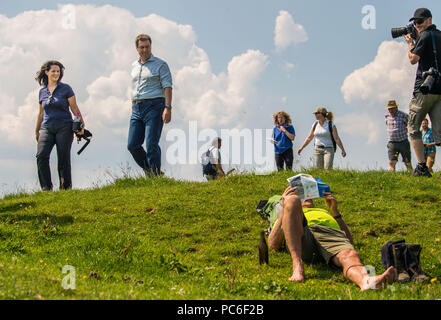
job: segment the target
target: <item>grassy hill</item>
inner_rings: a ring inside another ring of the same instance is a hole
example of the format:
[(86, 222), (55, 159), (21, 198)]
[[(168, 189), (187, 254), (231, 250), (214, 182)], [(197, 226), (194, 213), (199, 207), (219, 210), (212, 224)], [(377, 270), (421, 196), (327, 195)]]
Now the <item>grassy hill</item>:
[[(406, 239), (406, 243), (418, 243), (423, 246), (422, 257), (422, 269), (433, 278), (431, 284), (395, 284), (386, 290), (362, 292), (353, 284), (346, 281), (341, 272), (334, 272), (322, 265), (306, 265), (306, 282), (301, 284), (288, 282), (291, 271), (291, 259), (287, 252), (270, 252), (270, 266), (258, 265), (258, 252), (259, 232), (269, 227), (254, 210), (258, 201), (283, 192), (287, 185), (286, 179), (296, 173), (284, 172), (267, 175), (239, 175), (208, 183), (182, 182), (166, 178), (144, 179), (122, 179), (109, 186), (93, 190), (77, 190), (9, 196), (0, 201), (0, 299), (441, 299), (440, 275), (441, 271), (440, 243), (441, 211), (440, 203), (441, 181), (437, 178), (413, 178), (404, 173), (339, 171), (315, 171), (307, 172), (327, 182), (339, 201), (339, 208), (354, 236), (355, 246), (365, 264), (374, 266), (378, 273), (382, 273), (380, 247), (390, 240)], [(75, 268), (76, 290), (64, 290), (62, 267), (69, 264)], [(325, 207), (323, 200), (316, 200), (316, 206)]]

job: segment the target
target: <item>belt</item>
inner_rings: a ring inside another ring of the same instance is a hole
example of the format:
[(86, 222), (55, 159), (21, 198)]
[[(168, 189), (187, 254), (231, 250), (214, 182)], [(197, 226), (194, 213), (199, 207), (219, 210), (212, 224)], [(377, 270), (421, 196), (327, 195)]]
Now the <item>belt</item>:
[(159, 99), (166, 99), (162, 97), (158, 97), (158, 98), (145, 99), (133, 100), (134, 104), (138, 104), (143, 102), (156, 100)]
[(408, 139), (404, 139), (406, 140), (396, 141), (390, 141), (388, 142), (395, 143), (402, 143), (408, 141)]

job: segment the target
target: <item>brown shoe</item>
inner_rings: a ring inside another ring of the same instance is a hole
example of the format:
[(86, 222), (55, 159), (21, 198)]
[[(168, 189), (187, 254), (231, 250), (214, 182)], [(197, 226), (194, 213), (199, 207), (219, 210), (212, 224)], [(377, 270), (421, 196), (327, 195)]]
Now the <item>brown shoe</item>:
[(420, 254), (422, 250), (421, 246), (418, 244), (408, 244), (407, 247), (410, 254), (412, 255), (416, 262), (416, 265), (413, 266), (409, 268), (409, 272), (411, 275), (411, 280), (417, 282), (423, 283), (427, 283), (431, 280), (430, 279), (422, 270), (420, 260)]

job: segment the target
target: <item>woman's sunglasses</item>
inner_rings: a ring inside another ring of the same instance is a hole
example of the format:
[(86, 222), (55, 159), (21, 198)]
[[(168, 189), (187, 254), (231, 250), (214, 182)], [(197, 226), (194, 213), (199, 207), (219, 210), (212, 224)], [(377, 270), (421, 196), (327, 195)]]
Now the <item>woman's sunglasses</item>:
[(48, 96), (48, 101), (47, 105), (51, 105), (52, 104), (54, 99), (53, 98), (53, 94), (50, 94), (49, 98)]

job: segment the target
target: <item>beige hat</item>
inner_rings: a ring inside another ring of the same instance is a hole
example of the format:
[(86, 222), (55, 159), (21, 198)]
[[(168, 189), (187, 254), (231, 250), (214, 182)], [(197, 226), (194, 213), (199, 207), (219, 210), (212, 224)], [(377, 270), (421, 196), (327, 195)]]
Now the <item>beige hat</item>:
[(390, 100), (385, 108), (397, 108), (398, 106), (398, 105), (395, 100)]
[(318, 107), (313, 113), (314, 114), (320, 113), (326, 115), (328, 113), (326, 109), (327, 108), (322, 107)]

